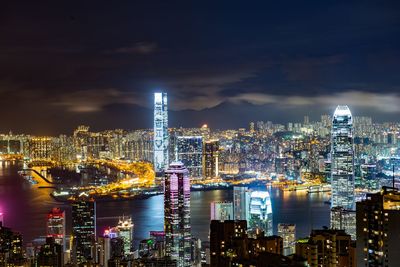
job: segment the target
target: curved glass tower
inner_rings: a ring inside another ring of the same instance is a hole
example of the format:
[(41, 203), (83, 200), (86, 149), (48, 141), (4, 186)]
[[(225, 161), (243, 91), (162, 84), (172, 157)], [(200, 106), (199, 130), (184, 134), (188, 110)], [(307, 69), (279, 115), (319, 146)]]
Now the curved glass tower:
[(270, 196), (267, 191), (253, 191), (250, 195), (250, 221), (249, 223), (250, 229), (254, 230), (258, 229), (263, 231), (266, 236), (272, 236), (273, 234), (272, 208)]
[(353, 210), (355, 205), (354, 190), (354, 154), (353, 131), (353, 118), (348, 106), (341, 106), (339, 105), (334, 112), (332, 124), (331, 149), (331, 158), (332, 162), (331, 169), (331, 177), (332, 193), (331, 208), (337, 207), (341, 207), (347, 210)]

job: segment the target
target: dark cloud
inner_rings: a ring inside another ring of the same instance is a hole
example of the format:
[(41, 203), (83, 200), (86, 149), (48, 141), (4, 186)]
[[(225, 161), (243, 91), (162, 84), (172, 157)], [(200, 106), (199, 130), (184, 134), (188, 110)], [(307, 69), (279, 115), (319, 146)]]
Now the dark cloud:
[(110, 52), (118, 53), (127, 54), (142, 54), (144, 55), (154, 53), (157, 49), (157, 44), (152, 42), (138, 42), (134, 44), (134, 45), (126, 47), (121, 47), (116, 49)]
[(160, 90), (168, 92), (172, 125), (193, 126), (209, 120), (220, 128), (242, 126), (246, 120), (265, 119), (280, 121), (294, 120), (313, 109), (314, 113), (329, 112), (337, 104), (349, 104), (359, 113), (371, 114), (378, 120), (396, 119), (400, 117), (399, 105), (400, 65), (400, 1), (338, 1), (330, 2), (312, 1), (285, 3), (265, 1), (246, 3), (195, 1), (176, 3), (132, 1), (113, 3), (102, 1), (45, 1), (40, 3), (12, 1), (0, 10), (0, 112), (5, 115), (0, 126), (0, 131), (64, 132), (80, 123), (87, 123), (99, 128), (128, 128), (151, 127), (152, 93)]
[(292, 59), (287, 60), (282, 62), (282, 70), (285, 75), (287, 80), (293, 82), (304, 81), (308, 81), (313, 82), (320, 79), (322, 75), (321, 71), (325, 68), (338, 64), (343, 62), (344, 57), (341, 55), (333, 55), (335, 56), (317, 57), (308, 57)]
[(65, 107), (67, 111), (79, 113), (95, 112), (99, 112), (104, 111), (104, 107), (114, 104), (140, 104), (142, 101), (131, 92), (123, 92), (116, 89), (111, 88), (109, 89), (99, 89), (79, 91), (75, 91), (60, 95), (50, 100), (50, 104), (57, 106)]

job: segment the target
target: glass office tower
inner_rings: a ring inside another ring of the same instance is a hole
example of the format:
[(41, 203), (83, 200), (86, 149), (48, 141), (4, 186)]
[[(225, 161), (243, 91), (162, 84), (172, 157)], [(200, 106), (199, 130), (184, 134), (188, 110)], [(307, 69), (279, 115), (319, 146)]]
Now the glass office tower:
[(182, 162), (173, 162), (165, 172), (164, 189), (164, 227), (165, 235), (166, 255), (177, 261), (177, 267), (191, 267), (191, 236), (190, 213), (190, 181), (187, 169)]
[(96, 235), (96, 203), (92, 200), (77, 200), (72, 203), (72, 227), (73, 249), (73, 258), (74, 264), (79, 265), (83, 263), (87, 262), (93, 258), (92, 253)]
[(354, 190), (354, 154), (353, 131), (353, 121), (351, 112), (347, 106), (338, 106), (334, 113), (332, 124), (331, 149), (331, 177), (332, 193), (331, 208), (338, 207), (342, 207), (348, 210), (354, 210), (355, 205)]
[(266, 236), (273, 236), (273, 225), (272, 208), (270, 196), (267, 191), (253, 191), (250, 195), (250, 220), (249, 225), (251, 230), (262, 230)]
[(348, 106), (338, 106), (334, 113), (332, 123), (331, 148), (331, 185), (332, 190), (331, 205), (331, 228), (343, 230), (354, 239), (355, 237), (355, 215), (354, 176), (354, 151), (353, 128), (353, 118)]

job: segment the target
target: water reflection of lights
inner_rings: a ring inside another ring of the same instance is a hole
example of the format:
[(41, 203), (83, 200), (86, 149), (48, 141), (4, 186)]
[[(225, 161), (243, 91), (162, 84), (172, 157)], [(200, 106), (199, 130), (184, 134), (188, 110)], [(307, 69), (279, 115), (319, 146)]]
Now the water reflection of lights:
[(303, 198), (309, 195), (307, 192), (308, 191), (302, 191), (304, 190), (298, 191), (290, 191), (278, 190), (279, 192), (283, 192), (283, 199), (289, 199), (293, 197), (294, 196)]

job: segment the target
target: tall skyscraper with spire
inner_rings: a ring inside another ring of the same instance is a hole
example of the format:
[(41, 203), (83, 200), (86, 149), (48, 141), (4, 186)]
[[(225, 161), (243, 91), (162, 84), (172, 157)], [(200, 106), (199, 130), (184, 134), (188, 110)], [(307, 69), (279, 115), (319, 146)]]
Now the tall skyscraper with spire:
[(153, 161), (155, 172), (157, 173), (161, 173), (167, 168), (169, 163), (168, 150), (169, 137), (168, 130), (168, 114), (167, 97), (167, 93), (155, 93), (154, 96), (154, 163)]
[(340, 106), (339, 104), (334, 113), (332, 123), (331, 150), (331, 186), (332, 190), (331, 209), (331, 228), (336, 229), (345, 230), (354, 240), (356, 235), (355, 208), (355, 200), (354, 191), (355, 187), (354, 182), (354, 151), (353, 128), (353, 118), (348, 106)]
[(178, 267), (191, 267), (191, 236), (190, 213), (190, 181), (187, 169), (182, 162), (173, 162), (165, 172), (164, 189), (164, 229), (165, 233), (166, 255), (172, 259), (176, 260)]
[(338, 207), (342, 207), (348, 210), (354, 210), (355, 205), (354, 190), (354, 152), (353, 129), (353, 118), (348, 106), (341, 106), (339, 105), (334, 112), (332, 124), (331, 149), (331, 159), (332, 163), (331, 168), (331, 177), (332, 193), (331, 208)]

